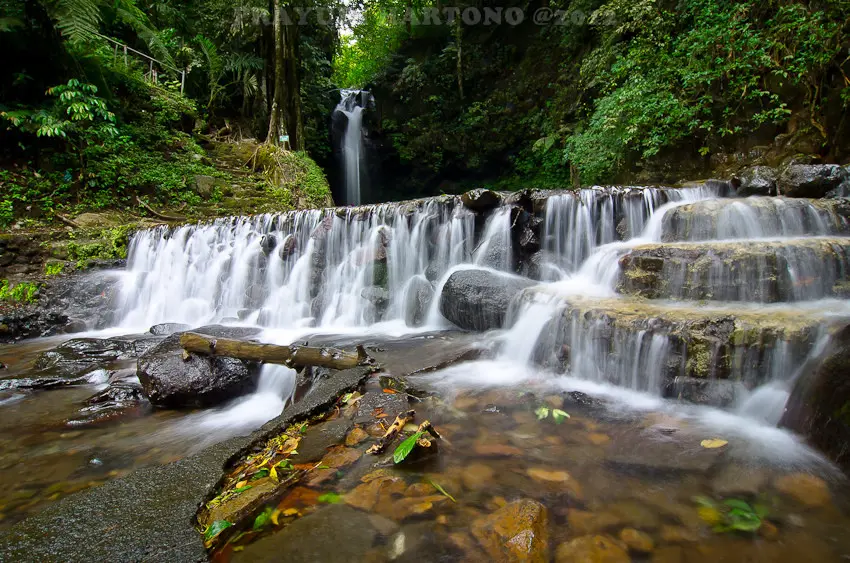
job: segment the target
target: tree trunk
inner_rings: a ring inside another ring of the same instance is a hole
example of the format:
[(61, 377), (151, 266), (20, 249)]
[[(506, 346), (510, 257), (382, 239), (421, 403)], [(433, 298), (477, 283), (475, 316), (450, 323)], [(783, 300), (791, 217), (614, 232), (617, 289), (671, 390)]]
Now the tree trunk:
[(460, 99), (464, 100), (463, 77), (462, 50), (462, 29), (460, 16), (458, 16), (455, 21), (456, 27), (455, 31), (457, 54), (457, 77)]
[(271, 105), (269, 126), (266, 143), (276, 145), (280, 143), (279, 139), (282, 129), (282, 114), (285, 95), (284, 50), (280, 0), (273, 0), (274, 60), (274, 91)]
[(286, 71), (287, 92), (288, 96), (287, 105), (287, 129), (290, 136), (291, 146), (296, 150), (304, 150), (305, 146), (304, 131), (300, 86), (298, 48), (298, 26), (286, 26), (284, 33), (284, 55)]
[(372, 360), (366, 353), (362, 346), (358, 346), (356, 353), (330, 348), (320, 348), (301, 346), (283, 346), (259, 343), (236, 339), (216, 338), (196, 333), (188, 332), (181, 335), (180, 344), (187, 352), (279, 364), (289, 364), (299, 366), (314, 366), (340, 370), (371, 364)]

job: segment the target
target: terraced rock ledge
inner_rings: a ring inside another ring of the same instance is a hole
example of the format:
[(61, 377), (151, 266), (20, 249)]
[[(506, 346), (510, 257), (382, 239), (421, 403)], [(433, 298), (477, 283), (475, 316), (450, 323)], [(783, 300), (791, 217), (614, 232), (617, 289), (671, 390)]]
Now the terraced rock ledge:
[(790, 374), (803, 362), (819, 338), (832, 326), (827, 316), (830, 305), (825, 304), (822, 310), (789, 306), (725, 308), (715, 308), (650, 302), (635, 298), (593, 298), (565, 295), (554, 285), (528, 288), (523, 297), (524, 302), (545, 301), (550, 308), (556, 301), (560, 306), (536, 346), (535, 359), (551, 368), (594, 375), (597, 380), (635, 389), (656, 392), (666, 389), (669, 396), (676, 384), (689, 380), (729, 380), (752, 388), (764, 382), (775, 370)]
[(620, 293), (654, 299), (670, 299), (748, 301), (768, 303), (817, 299), (828, 297), (847, 297), (850, 293), (850, 238), (834, 237), (820, 237), (767, 241), (670, 243), (646, 244), (635, 247), (619, 260), (620, 272), (617, 288)]

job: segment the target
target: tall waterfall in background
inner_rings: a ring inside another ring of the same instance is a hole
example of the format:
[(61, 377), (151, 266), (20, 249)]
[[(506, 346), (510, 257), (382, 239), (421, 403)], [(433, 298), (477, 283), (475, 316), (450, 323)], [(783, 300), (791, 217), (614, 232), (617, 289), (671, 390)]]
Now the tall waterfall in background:
[(363, 155), (363, 112), (374, 103), (374, 99), (369, 92), (360, 90), (341, 90), (341, 100), (334, 112), (332, 120), (345, 119), (344, 131), (339, 145), (342, 161), (345, 205), (360, 205), (362, 201), (361, 180), (363, 173), (362, 169)]

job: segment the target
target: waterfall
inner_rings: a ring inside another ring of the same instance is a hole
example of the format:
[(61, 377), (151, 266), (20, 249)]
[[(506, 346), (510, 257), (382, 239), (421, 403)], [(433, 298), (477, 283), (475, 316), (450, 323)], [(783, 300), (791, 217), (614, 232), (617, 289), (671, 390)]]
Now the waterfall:
[(334, 111), (333, 119), (343, 116), (345, 120), (345, 126), (340, 145), (343, 173), (344, 193), (345, 205), (360, 205), (362, 201), (361, 183), (362, 173), (361, 169), (363, 138), (362, 130), (363, 112), (375, 102), (370, 92), (359, 90), (341, 90), (341, 100)]

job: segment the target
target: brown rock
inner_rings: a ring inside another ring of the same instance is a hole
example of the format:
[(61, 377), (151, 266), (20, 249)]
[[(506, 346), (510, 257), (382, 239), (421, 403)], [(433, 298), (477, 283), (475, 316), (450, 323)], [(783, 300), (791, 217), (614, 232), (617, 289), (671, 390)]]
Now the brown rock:
[(437, 492), (434, 486), (429, 483), (419, 482), (411, 485), (407, 488), (404, 494), (408, 497), (422, 497), (436, 494)]
[(614, 540), (606, 536), (592, 536), (588, 535), (561, 544), (556, 548), (555, 563), (629, 563), (631, 559), (625, 549)]
[(763, 521), (761, 526), (758, 531), (761, 536), (766, 539), (770, 541), (775, 541), (779, 536), (779, 531), (777, 527), (772, 523), (767, 521)]
[(472, 463), (466, 467), (461, 475), (461, 479), (465, 488), (469, 490), (478, 490), (488, 487), (496, 472), (490, 466), (480, 463)]
[(645, 533), (633, 528), (623, 528), (619, 534), (619, 538), (630, 550), (643, 553), (648, 553), (652, 551), (655, 545), (652, 537)]
[(549, 559), (548, 548), (549, 537), (548, 522), (548, 514), (546, 508), (538, 502), (528, 499), (524, 499), (510, 503), (490, 515), (475, 520), (472, 525), (472, 533), (493, 561), (515, 561), (547, 563)]
[(567, 520), (570, 528), (574, 535), (579, 536), (591, 535), (600, 532), (605, 531), (606, 529), (620, 526), (624, 522), (620, 516), (607, 512), (591, 512), (574, 509), (570, 509), (567, 515)]
[(523, 450), (519, 448), (502, 444), (475, 444), (474, 449), (475, 453), (481, 456), (490, 457), (506, 457), (519, 456), (523, 454)]
[(534, 467), (527, 470), (527, 474), (536, 481), (544, 483), (558, 484), (559, 488), (563, 488), (570, 492), (572, 496), (578, 499), (583, 498), (582, 487), (570, 474), (562, 470), (554, 470), (538, 467)]
[(335, 477), (338, 469), (357, 461), (363, 454), (361, 451), (343, 446), (333, 446), (322, 459), (320, 463), (328, 468), (322, 469), (316, 469), (310, 472), (304, 483), (310, 486), (315, 486), (320, 484)]
[(385, 476), (387, 477), (379, 477), (360, 485), (344, 496), (345, 503), (357, 508), (367, 511), (372, 511), (379, 503), (386, 504), (391, 503), (394, 496), (403, 494), (407, 487), (406, 483), (400, 477)]
[(774, 481), (774, 487), (781, 492), (798, 502), (808, 507), (821, 507), (830, 503), (831, 495), (827, 484), (821, 479), (812, 475), (803, 473), (795, 473), (780, 477)]
[(587, 435), (587, 439), (594, 445), (603, 445), (608, 444), (611, 440), (610, 436), (604, 433), (592, 432)]
[(660, 531), (660, 535), (663, 542), (668, 543), (684, 543), (695, 542), (699, 540), (698, 535), (689, 529), (682, 526), (666, 525), (662, 525)]
[(368, 433), (359, 427), (355, 427), (345, 438), (345, 445), (350, 447), (361, 443), (366, 440), (370, 437)]
[(653, 552), (650, 562), (653, 563), (683, 563), (685, 560), (683, 549), (679, 546), (663, 546)]
[(388, 502), (384, 499), (379, 499), (376, 509), (379, 514), (396, 521), (401, 521), (411, 517), (426, 514), (433, 510), (435, 505), (448, 501), (447, 497), (440, 495), (431, 495), (433, 496), (403, 498), (392, 502)]

